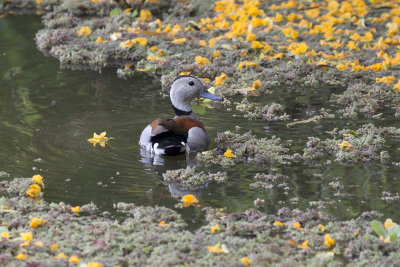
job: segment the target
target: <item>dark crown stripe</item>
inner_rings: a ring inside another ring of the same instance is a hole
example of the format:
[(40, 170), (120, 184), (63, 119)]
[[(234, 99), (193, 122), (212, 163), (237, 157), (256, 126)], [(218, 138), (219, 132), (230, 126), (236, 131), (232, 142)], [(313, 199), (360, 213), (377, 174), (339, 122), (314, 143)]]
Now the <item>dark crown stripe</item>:
[(179, 116), (183, 116), (192, 114), (192, 111), (183, 111), (177, 108), (173, 105), (172, 106), (174, 110), (176, 115)]

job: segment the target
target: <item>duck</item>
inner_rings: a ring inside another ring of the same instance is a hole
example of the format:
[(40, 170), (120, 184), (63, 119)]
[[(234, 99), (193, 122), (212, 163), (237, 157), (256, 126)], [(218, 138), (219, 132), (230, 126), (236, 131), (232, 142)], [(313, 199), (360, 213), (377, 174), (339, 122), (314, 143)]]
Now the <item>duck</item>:
[(139, 145), (149, 153), (157, 155), (174, 156), (184, 154), (188, 152), (198, 152), (207, 149), (211, 142), (210, 138), (204, 126), (199, 117), (192, 111), (191, 104), (192, 100), (199, 97), (209, 99), (215, 101), (223, 101), (222, 97), (210, 93), (200, 80), (197, 77), (189, 75), (180, 75), (174, 79), (170, 85), (170, 99), (175, 115), (173, 118), (158, 118), (154, 120), (142, 131), (139, 142)]

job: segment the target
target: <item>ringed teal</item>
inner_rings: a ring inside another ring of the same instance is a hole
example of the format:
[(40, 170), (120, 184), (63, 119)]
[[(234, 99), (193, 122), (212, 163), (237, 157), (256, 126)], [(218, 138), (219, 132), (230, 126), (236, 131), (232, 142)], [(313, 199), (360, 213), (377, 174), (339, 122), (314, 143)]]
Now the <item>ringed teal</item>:
[(189, 151), (200, 151), (206, 149), (210, 143), (210, 138), (207, 133), (203, 124), (198, 116), (192, 112), (191, 102), (194, 98), (199, 97), (205, 98), (216, 101), (222, 101), (223, 98), (215, 95), (207, 91), (207, 90), (200, 80), (195, 77), (188, 75), (180, 75), (171, 83), (170, 96), (172, 106), (176, 114), (174, 118), (157, 118), (144, 129), (140, 137), (139, 144), (147, 151), (154, 154), (172, 156), (182, 154)]

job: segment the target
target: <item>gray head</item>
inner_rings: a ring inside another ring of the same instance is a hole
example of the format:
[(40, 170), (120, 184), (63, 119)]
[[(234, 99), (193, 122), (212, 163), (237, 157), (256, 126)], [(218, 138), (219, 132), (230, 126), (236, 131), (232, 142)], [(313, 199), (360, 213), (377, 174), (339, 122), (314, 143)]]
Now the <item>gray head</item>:
[(193, 99), (199, 97), (207, 98), (216, 101), (222, 101), (223, 98), (212, 94), (208, 92), (206, 88), (199, 79), (193, 76), (187, 75), (181, 75), (176, 78), (171, 84), (170, 96), (172, 104), (176, 109), (186, 112), (191, 112), (191, 106), (190, 104)]

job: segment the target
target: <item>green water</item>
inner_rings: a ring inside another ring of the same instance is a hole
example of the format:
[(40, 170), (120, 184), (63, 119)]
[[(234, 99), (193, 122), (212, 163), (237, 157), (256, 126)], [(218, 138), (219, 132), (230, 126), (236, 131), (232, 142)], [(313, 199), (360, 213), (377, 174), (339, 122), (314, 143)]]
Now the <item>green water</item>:
[[(49, 201), (61, 201), (75, 205), (82, 205), (92, 201), (104, 210), (109, 210), (114, 202), (133, 202), (139, 205), (160, 205), (172, 207), (179, 201), (172, 196), (169, 187), (162, 182), (162, 173), (169, 169), (184, 168), (188, 163), (184, 157), (167, 158), (158, 165), (140, 155), (138, 142), (141, 131), (149, 122), (158, 117), (174, 115), (168, 99), (160, 95), (161, 84), (155, 79), (142, 73), (128, 80), (117, 78), (115, 69), (104, 69), (101, 73), (89, 71), (61, 69), (58, 61), (41, 53), (35, 48), (34, 35), (41, 27), (40, 16), (7, 16), (0, 19), (0, 171), (5, 171), (12, 177), (28, 177), (38, 173), (44, 176), (46, 185), (44, 198)], [(252, 190), (249, 186), (255, 173), (269, 171), (242, 164), (226, 169), (216, 166), (198, 169), (214, 172), (223, 170), (228, 172), (229, 181), (226, 185), (210, 184), (197, 195), (204, 206), (227, 207), (227, 211), (242, 211), (253, 206), (253, 201), (257, 198), (265, 199), (265, 211), (274, 212), (283, 207), (304, 209), (310, 207), (310, 202), (324, 201), (327, 211), (340, 218), (351, 218), (359, 215), (364, 211), (377, 210), (394, 219), (399, 218), (398, 201), (387, 203), (382, 200), (382, 191), (388, 191), (394, 194), (400, 191), (399, 168), (389, 163), (351, 166), (336, 164), (322, 167), (294, 166), (283, 168), (282, 172), (288, 176), (287, 182), (288, 190), (274, 188), (268, 191)], [(212, 139), (219, 132), (230, 130), (235, 131), (235, 126), (241, 126), (241, 133), (251, 130), (260, 137), (276, 135), (285, 140), (293, 140), (292, 150), (300, 152), (309, 136), (325, 137), (325, 131), (350, 126), (354, 129), (373, 120), (345, 121), (341, 119), (326, 120), (317, 125), (312, 123), (286, 128), (286, 122), (256, 122), (232, 116), (239, 113), (220, 106), (206, 107), (199, 104), (195, 108), (200, 114)], [(307, 118), (304, 110), (317, 110), (322, 107), (329, 108), (330, 94), (341, 89), (314, 88), (305, 92), (284, 88), (274, 90), (273, 94), (253, 101), (277, 102), (285, 105), (287, 113), (294, 118)], [(186, 220), (193, 225), (201, 225), (204, 214), (199, 208), (191, 207), (180, 210)], [(107, 136), (114, 137), (105, 148), (93, 147), (87, 140), (96, 132), (107, 131)], [(393, 161), (400, 161), (398, 144), (393, 140), (387, 145)], [(341, 196), (334, 195), (339, 191), (328, 186), (337, 176), (344, 185)], [(389, 119), (379, 124), (400, 127), (399, 123)], [(238, 96), (230, 101), (241, 101)], [(394, 115), (389, 113), (384, 115), (389, 118)]]

